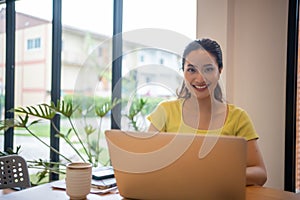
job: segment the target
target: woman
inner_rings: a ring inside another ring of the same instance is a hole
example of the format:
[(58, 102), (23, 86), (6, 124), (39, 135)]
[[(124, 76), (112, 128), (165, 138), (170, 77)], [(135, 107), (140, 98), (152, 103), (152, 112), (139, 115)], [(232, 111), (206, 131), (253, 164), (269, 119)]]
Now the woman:
[(267, 179), (266, 169), (257, 143), (258, 136), (255, 130), (251, 120), (246, 112), (242, 109), (234, 105), (224, 102), (222, 92), (218, 82), (223, 68), (221, 48), (217, 42), (209, 39), (204, 39), (200, 40), (196, 40), (187, 45), (183, 53), (182, 68), (184, 75), (184, 80), (180, 89), (177, 93), (178, 98), (175, 100), (164, 101), (159, 104), (154, 112), (147, 117), (151, 123), (148, 131), (178, 132), (182, 132), (202, 134), (212, 134), (231, 135), (244, 137), (247, 141), (247, 158), (246, 181), (246, 185), (263, 185)]

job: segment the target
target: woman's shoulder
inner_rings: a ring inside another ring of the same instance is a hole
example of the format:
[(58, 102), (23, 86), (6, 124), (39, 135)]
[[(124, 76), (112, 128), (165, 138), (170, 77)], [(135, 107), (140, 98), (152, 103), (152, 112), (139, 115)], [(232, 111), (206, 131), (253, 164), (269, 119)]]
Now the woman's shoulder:
[(184, 99), (166, 99), (168, 100), (164, 100), (159, 103), (159, 105), (163, 106), (164, 107), (169, 107), (178, 106), (182, 104), (183, 100)]
[(228, 110), (229, 115), (233, 116), (237, 116), (235, 117), (243, 115), (248, 115), (247, 111), (243, 108), (239, 106), (232, 104), (227, 104), (228, 106), (228, 108), (229, 112)]
[(245, 110), (241, 107), (238, 106), (234, 104), (229, 103), (227, 104), (230, 111), (237, 112), (244, 112)]

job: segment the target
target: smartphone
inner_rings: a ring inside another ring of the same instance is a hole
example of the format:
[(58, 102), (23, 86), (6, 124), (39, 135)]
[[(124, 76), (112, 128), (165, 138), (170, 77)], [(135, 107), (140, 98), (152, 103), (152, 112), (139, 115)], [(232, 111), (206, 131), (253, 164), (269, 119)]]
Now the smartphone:
[(105, 189), (112, 188), (117, 186), (115, 178), (106, 178), (108, 179), (98, 180), (93, 179), (91, 183), (92, 183), (92, 186), (97, 188), (100, 189), (104, 190)]
[(114, 178), (114, 171), (112, 167), (103, 167), (99, 168), (92, 172), (92, 178), (95, 180), (99, 180), (111, 178)]

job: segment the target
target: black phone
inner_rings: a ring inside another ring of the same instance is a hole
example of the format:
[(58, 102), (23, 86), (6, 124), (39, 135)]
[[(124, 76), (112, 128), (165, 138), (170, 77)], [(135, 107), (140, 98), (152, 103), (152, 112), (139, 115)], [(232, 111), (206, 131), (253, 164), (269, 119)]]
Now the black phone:
[(111, 178), (114, 178), (114, 171), (112, 167), (101, 167), (97, 169), (92, 172), (92, 178), (95, 180), (99, 180)]

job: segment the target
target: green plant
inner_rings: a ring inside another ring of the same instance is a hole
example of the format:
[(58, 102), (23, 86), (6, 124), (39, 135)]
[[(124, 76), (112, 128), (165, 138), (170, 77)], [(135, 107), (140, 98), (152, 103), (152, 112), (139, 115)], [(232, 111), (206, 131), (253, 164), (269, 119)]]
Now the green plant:
[[(49, 120), (56, 133), (56, 137), (62, 138), (73, 150), (83, 162), (88, 162), (92, 163), (94, 167), (98, 166), (100, 155), (103, 149), (99, 144), (103, 117), (121, 101), (114, 99), (116, 100), (106, 102), (89, 107), (88, 111), (84, 111), (79, 105), (73, 106), (72, 102), (63, 100), (59, 101), (54, 105), (53, 101), (50, 105), (46, 104), (37, 104), (39, 105), (21, 107), (13, 109), (9, 112), (15, 112), (16, 116), (15, 119), (7, 119), (0, 122), (0, 130), (6, 130), (10, 128), (21, 128), (25, 130), (43, 144), (47, 146), (50, 150), (60, 155), (62, 159), (56, 163), (40, 159), (32, 161), (29, 161), (29, 167), (43, 170), (38, 173), (38, 182), (42, 181), (50, 173), (55, 173), (64, 174), (64, 168), (61, 169), (60, 166), (65, 166), (65, 162), (72, 162), (69, 158), (46, 143), (40, 138), (36, 134), (32, 129), (33, 126), (38, 123), (45, 120)], [(74, 124), (71, 116), (79, 114), (76, 112), (83, 113), (84, 119), (86, 119), (87, 113), (93, 111), (99, 119), (100, 128), (96, 129), (85, 120), (84, 129), (86, 138), (82, 138)], [(56, 127), (52, 120), (56, 115), (60, 115), (68, 120), (69, 127), (64, 133)], [(71, 136), (75, 136), (81, 148), (75, 147), (75, 143), (71, 141)], [(96, 133), (97, 135), (96, 140), (90, 140), (90, 136)], [(104, 163), (100, 163), (103, 165), (108, 165), (108, 160)]]
[(128, 115), (125, 115), (129, 120), (131, 124), (135, 131), (139, 131), (139, 128), (137, 122), (138, 121), (137, 118), (140, 113), (141, 113), (147, 102), (147, 100), (142, 98), (135, 100), (131, 105), (129, 109), (129, 111)]

